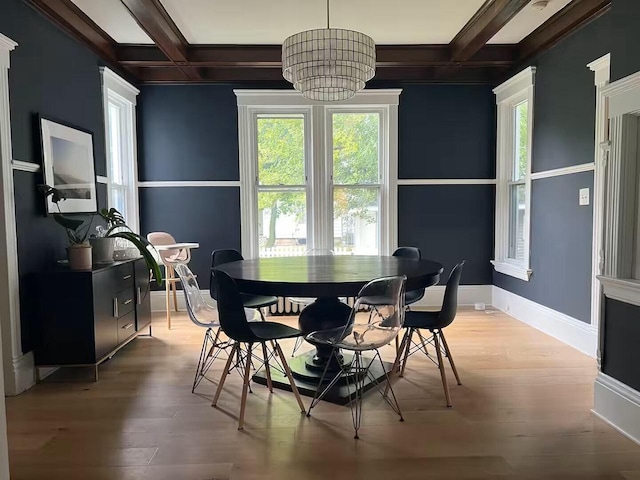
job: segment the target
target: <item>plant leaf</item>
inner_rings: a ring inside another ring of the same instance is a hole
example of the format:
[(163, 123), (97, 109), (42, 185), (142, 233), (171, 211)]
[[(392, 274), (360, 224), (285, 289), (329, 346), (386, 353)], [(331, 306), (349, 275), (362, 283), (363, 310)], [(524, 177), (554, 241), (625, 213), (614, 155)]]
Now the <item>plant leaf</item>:
[(134, 244), (144, 258), (148, 268), (152, 271), (158, 286), (162, 286), (163, 278), (161, 269), (154, 257), (147, 248), (149, 244), (147, 241), (138, 235), (132, 232), (115, 232), (109, 235), (113, 238), (122, 238)]
[(54, 220), (60, 225), (65, 228), (74, 232), (75, 232), (86, 222), (83, 220), (81, 220), (67, 217), (63, 215), (59, 214), (54, 214)]

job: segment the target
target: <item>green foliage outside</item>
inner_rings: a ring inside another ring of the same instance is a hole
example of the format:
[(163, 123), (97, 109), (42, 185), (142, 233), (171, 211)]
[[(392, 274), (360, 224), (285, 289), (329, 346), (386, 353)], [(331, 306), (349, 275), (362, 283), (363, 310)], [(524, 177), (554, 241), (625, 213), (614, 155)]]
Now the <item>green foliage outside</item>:
[[(304, 189), (305, 179), (304, 156), (304, 121), (301, 117), (281, 118), (258, 118), (258, 158), (259, 184), (271, 186), (301, 186), (300, 191), (296, 192), (279, 190), (260, 191), (258, 195), (258, 206), (260, 217), (265, 210), (270, 210), (269, 234), (265, 246), (269, 248), (275, 245), (275, 230), (277, 219), (280, 215), (293, 215), (299, 223), (303, 223), (306, 209), (306, 202)], [(374, 184), (379, 183), (378, 152), (379, 119), (377, 114), (350, 114), (333, 114), (333, 176), (335, 185)], [(353, 221), (357, 216), (371, 222), (375, 221), (375, 217), (369, 212), (368, 207), (377, 205), (378, 189), (335, 188), (334, 203), (334, 218), (344, 217)]]

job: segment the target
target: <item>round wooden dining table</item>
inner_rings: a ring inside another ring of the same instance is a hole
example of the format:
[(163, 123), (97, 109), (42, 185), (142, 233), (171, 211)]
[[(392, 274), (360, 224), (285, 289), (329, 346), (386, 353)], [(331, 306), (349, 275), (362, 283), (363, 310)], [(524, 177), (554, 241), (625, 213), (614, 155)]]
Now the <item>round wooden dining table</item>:
[[(243, 260), (220, 265), (214, 268), (228, 274), (235, 282), (241, 293), (287, 297), (316, 297), (316, 301), (305, 307), (299, 315), (299, 327), (305, 335), (314, 331), (342, 326), (348, 321), (351, 308), (338, 298), (343, 297), (356, 297), (363, 286), (372, 279), (389, 276), (406, 276), (406, 291), (429, 287), (438, 283), (443, 267), (440, 263), (430, 260), (419, 260), (390, 256), (309, 256), (262, 258)], [(316, 344), (316, 350), (299, 355), (290, 361), (290, 366), (300, 391), (310, 396), (314, 394), (327, 361), (331, 358), (331, 347)], [(348, 402), (348, 387), (338, 385), (332, 395), (325, 396), (327, 400), (343, 404)], [(272, 374), (273, 385), (290, 390), (287, 378), (277, 378)], [(261, 384), (266, 381), (258, 371), (253, 380)], [(382, 369), (376, 376), (384, 377)], [(350, 357), (345, 357), (344, 361), (350, 361)], [(341, 368), (337, 365), (330, 368)]]

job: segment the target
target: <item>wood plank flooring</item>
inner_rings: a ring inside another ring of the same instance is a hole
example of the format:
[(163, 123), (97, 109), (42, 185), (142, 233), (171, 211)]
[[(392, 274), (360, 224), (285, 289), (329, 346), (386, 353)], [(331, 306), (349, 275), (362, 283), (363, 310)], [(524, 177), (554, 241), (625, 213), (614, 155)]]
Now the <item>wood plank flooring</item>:
[[(591, 414), (596, 361), (500, 312), (493, 315), (463, 310), (446, 333), (464, 385), (450, 382), (453, 408), (446, 408), (438, 370), (429, 360), (417, 354), (410, 358), (404, 379), (394, 378), (394, 387), (406, 420), (402, 424), (375, 391), (365, 397), (361, 440), (354, 440), (349, 408), (323, 403), (314, 409), (312, 418), (302, 417), (291, 393), (254, 386), (248, 401), (244, 432), (235, 428), (242, 382), (237, 374), (229, 376), (217, 410), (210, 406), (215, 384), (203, 380), (195, 395), (191, 393), (191, 382), (204, 331), (190, 323), (184, 313), (175, 315), (171, 332), (166, 329), (163, 315), (154, 316), (154, 337), (135, 340), (100, 368), (100, 382), (88, 382), (91, 372), (75, 372), (71, 381), (61, 382), (53, 378), (7, 401), (12, 480), (178, 480), (413, 479), (640, 479), (640, 448)], [(224, 362), (213, 366), (209, 376), (217, 382)], [(382, 355), (391, 362), (395, 350), (388, 346)], [(293, 342), (282, 342), (285, 352), (291, 352)]]

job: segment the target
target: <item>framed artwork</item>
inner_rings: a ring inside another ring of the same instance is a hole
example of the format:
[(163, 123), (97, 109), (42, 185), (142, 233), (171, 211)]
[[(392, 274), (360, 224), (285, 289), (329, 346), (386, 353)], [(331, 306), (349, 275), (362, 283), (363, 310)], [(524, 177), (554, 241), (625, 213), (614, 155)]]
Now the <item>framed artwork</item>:
[[(58, 204), (62, 213), (97, 213), (96, 179), (94, 159), (93, 136), (92, 132), (84, 130), (40, 117), (41, 140), (42, 144), (44, 183), (61, 191), (67, 198)], [(47, 201), (47, 213), (57, 213), (58, 209), (48, 196)]]

